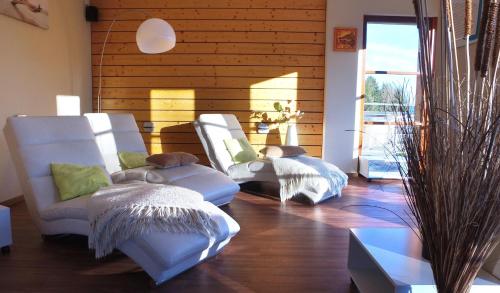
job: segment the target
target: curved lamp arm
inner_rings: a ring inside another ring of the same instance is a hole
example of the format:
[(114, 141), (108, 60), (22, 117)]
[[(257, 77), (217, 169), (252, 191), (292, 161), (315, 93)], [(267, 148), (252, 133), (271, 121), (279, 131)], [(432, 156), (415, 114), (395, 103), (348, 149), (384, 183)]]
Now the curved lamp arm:
[[(169, 51), (170, 50), (175, 47), (176, 41), (175, 32), (170, 24), (163, 19), (155, 18), (150, 18), (141, 23), (136, 33), (136, 42), (139, 49), (142, 53), (151, 54), (157, 54)], [(102, 70), (104, 53), (107, 42), (113, 26), (117, 19), (115, 18), (111, 23), (107, 31), (100, 54), (99, 71), (99, 83), (97, 99), (97, 112), (100, 113), (102, 109), (101, 104), (102, 97), (101, 93), (102, 89)]]

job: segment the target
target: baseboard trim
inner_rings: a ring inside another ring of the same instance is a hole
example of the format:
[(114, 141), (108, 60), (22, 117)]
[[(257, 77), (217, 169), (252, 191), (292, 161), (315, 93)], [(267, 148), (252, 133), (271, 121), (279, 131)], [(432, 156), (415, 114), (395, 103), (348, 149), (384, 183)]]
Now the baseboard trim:
[(5, 206), (10, 207), (14, 205), (23, 201), (24, 201), (23, 195), (18, 195), (20, 196), (17, 196), (2, 202), (0, 202), (0, 206), (1, 205)]

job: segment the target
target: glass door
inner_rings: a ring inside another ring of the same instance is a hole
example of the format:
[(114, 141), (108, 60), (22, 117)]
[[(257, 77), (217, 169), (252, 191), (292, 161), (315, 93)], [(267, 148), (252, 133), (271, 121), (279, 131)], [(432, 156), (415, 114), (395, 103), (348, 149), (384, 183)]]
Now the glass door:
[(364, 81), (362, 101), (362, 129), (360, 143), (360, 155), (365, 158), (369, 156), (371, 167), (377, 170), (378, 177), (388, 178), (392, 176), (384, 176), (379, 174), (386, 172), (397, 173), (397, 165), (389, 163), (392, 159), (393, 143), (397, 141), (396, 136), (396, 118), (393, 109), (401, 98), (413, 114), (418, 113), (416, 97), (418, 97), (419, 87), (418, 55), (419, 47), (419, 37), (415, 19), (404, 17), (366, 16), (364, 26)]
[(363, 134), (361, 154), (366, 155), (382, 155), (386, 154), (388, 144), (394, 135), (395, 117), (392, 108), (398, 104), (398, 97), (402, 97), (412, 113), (417, 113), (418, 80), (419, 76), (418, 67), (418, 52), (419, 48), (418, 35), (418, 30), (413, 18), (391, 17), (367, 17), (365, 19), (365, 29), (364, 40), (365, 52), (364, 67), (363, 122)]

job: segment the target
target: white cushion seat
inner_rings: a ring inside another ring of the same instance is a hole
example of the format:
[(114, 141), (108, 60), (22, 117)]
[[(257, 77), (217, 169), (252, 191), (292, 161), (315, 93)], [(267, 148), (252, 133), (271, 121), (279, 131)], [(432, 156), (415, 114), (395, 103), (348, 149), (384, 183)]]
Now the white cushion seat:
[(87, 202), (91, 195), (87, 195), (74, 198), (69, 200), (56, 202), (51, 205), (47, 208), (40, 211), (40, 217), (44, 220), (50, 221), (55, 220), (69, 218), (75, 219), (88, 220), (88, 211)]
[(211, 168), (197, 164), (192, 164), (176, 167), (163, 169), (159, 169), (152, 167), (144, 167), (150, 171), (147, 178), (148, 181), (154, 181), (154, 183), (171, 183), (175, 181), (196, 176), (211, 174), (217, 173), (217, 171)]
[[(153, 233), (136, 240), (137, 245), (141, 246), (148, 254), (152, 258), (156, 259), (162, 266), (173, 266), (194, 255), (198, 256), (209, 246), (209, 239), (200, 235), (191, 233), (181, 234), (174, 238), (164, 233)], [(219, 224), (220, 233), (215, 240), (215, 243), (220, 243), (236, 234), (240, 229), (238, 224), (230, 217), (227, 214), (218, 212), (217, 207), (208, 202), (206, 209), (214, 213), (213, 219)]]
[(256, 181), (260, 181), (277, 182), (277, 177), (271, 162), (268, 160), (257, 160), (239, 164), (233, 165), (229, 167), (227, 172), (229, 177), (238, 182)]
[(235, 193), (239, 191), (239, 186), (226, 175), (214, 169), (204, 166), (195, 164), (173, 168), (163, 169), (151, 169), (148, 174), (147, 178), (148, 182), (157, 183), (170, 184), (191, 189), (200, 193), (203, 195), (205, 200), (213, 203), (216, 205), (220, 205), (231, 201)]
[(188, 188), (203, 194), (204, 200), (211, 202), (216, 205), (220, 206), (229, 203), (234, 198), (234, 194), (240, 190), (239, 185), (224, 174), (204, 174), (185, 178), (173, 181), (172, 184), (178, 186)]

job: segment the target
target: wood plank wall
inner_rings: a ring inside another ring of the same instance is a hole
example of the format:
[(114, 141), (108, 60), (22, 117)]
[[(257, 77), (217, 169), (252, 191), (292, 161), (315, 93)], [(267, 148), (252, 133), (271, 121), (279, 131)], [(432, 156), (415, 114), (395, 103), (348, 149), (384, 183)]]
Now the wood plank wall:
[[(307, 113), (298, 123), (299, 141), (311, 155), (322, 156), (325, 26), (325, 0), (213, 0), (209, 1), (189, 0), (92, 0), (91, 4), (99, 8), (100, 21), (92, 24), (92, 49), (94, 110), (96, 106), (98, 79), (98, 66), (102, 44), (111, 21), (116, 19), (106, 47), (103, 61), (102, 106), (104, 112), (132, 112), (141, 128), (144, 121), (152, 121), (156, 124), (154, 134), (142, 133), (151, 152), (186, 151), (199, 155), (203, 162), (207, 162), (204, 152), (191, 124), (201, 113), (235, 113), (254, 147), (259, 151), (264, 145), (285, 143), (286, 125), (278, 126), (268, 134), (256, 134), (256, 124), (262, 120), (256, 116), (255, 112), (266, 112), (272, 120), (277, 117), (273, 105), (277, 101), (284, 105), (291, 101), (291, 109), (299, 109)], [(174, 49), (166, 53), (155, 55), (140, 54), (135, 43), (135, 32), (141, 21), (152, 17), (163, 18), (171, 24), (176, 32), (177, 44)]]

